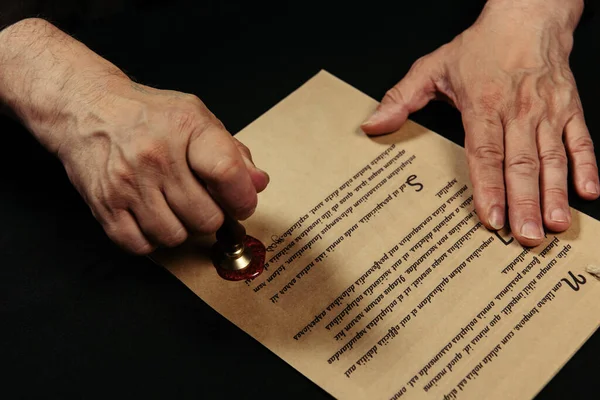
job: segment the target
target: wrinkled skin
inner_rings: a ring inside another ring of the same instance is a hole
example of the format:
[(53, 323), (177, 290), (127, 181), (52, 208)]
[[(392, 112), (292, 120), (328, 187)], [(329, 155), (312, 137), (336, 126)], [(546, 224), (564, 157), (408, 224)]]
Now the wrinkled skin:
[[(257, 206), (257, 194), (268, 186), (268, 175), (253, 164), (250, 150), (233, 138), (197, 96), (172, 91), (158, 90), (132, 82), (120, 69), (44, 20), (34, 18), (18, 22), (0, 32), (0, 101), (16, 115), (43, 146), (59, 157), (73, 183), (111, 239), (125, 249), (136, 254), (148, 254), (158, 246), (175, 247), (193, 233), (213, 233), (221, 225), (225, 213), (242, 220), (250, 216)], [(568, 60), (572, 45), (572, 35), (583, 8), (582, 0), (489, 0), (477, 22), (451, 42), (417, 61), (403, 80), (387, 92), (376, 114), (361, 127), (367, 134), (374, 135), (397, 130), (411, 114), (435, 98), (445, 98), (461, 111), (465, 128), (465, 141), (478, 216), (490, 230), (506, 225), (506, 211), (514, 235), (523, 245), (538, 245), (543, 239), (543, 225), (554, 231), (566, 230), (571, 222), (567, 198), (567, 159), (570, 163), (577, 191), (585, 200), (598, 198), (598, 174), (591, 141)]]
[(257, 194), (267, 186), (270, 177), (255, 166), (248, 148), (232, 137), (220, 122), (196, 96), (172, 91), (158, 90), (132, 82), (123, 72), (44, 20), (31, 19), (22, 21), (0, 33), (0, 92), (3, 100), (47, 149), (60, 158), (70, 179), (110, 238), (124, 249), (136, 254), (148, 254), (158, 246), (170, 247), (180, 245), (192, 233), (206, 234), (215, 232), (223, 222), (225, 212), (235, 219), (247, 219), (257, 207)]
[(178, 245), (187, 239), (190, 232), (203, 234), (215, 232), (223, 222), (222, 206), (235, 218), (243, 220), (253, 213), (257, 204), (257, 193), (265, 189), (269, 177), (253, 165), (249, 149), (232, 137), (197, 97), (175, 92), (161, 91), (128, 82), (127, 86), (112, 93), (88, 111), (83, 123), (73, 122), (73, 132), (62, 141), (57, 152), (71, 180), (86, 201), (110, 238), (133, 252), (143, 254), (150, 252), (157, 245), (170, 247)]
[(544, 227), (552, 231), (564, 231), (571, 225), (571, 218), (567, 195), (567, 177), (569, 160), (577, 193), (584, 199), (593, 200), (599, 196), (598, 171), (591, 139), (585, 123), (582, 107), (568, 59), (573, 45), (573, 32), (582, 10), (582, 1), (529, 0), (489, 1), (476, 23), (452, 41), (414, 63), (404, 79), (388, 91), (374, 115), (361, 126), (369, 136), (397, 130), (409, 116), (435, 98), (448, 100), (461, 111), (465, 132), (465, 145), (477, 214), (488, 229), (497, 230), (506, 225), (506, 213), (513, 234), (520, 243), (527, 246), (535, 246), (543, 242)]

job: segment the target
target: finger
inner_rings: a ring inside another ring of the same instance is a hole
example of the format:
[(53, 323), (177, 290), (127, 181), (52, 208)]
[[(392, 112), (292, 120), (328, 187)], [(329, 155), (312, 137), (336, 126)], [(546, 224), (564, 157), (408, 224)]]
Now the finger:
[(162, 192), (157, 189), (148, 189), (143, 194), (142, 200), (132, 206), (132, 211), (141, 229), (149, 240), (155, 244), (167, 247), (174, 247), (183, 243), (187, 238), (188, 234), (183, 224), (175, 215), (168, 205)]
[(112, 241), (125, 250), (137, 255), (146, 255), (151, 253), (155, 248), (144, 235), (133, 216), (124, 209), (114, 214), (112, 220), (101, 221), (106, 234)]
[(582, 114), (578, 113), (568, 121), (565, 127), (565, 143), (571, 162), (571, 166), (575, 187), (578, 194), (583, 198), (589, 200), (593, 200), (598, 198), (600, 191), (597, 162), (594, 152), (594, 146), (586, 125)]
[(242, 143), (234, 137), (233, 139), (240, 153), (247, 168), (255, 188), (258, 193), (262, 192), (267, 186), (270, 180), (269, 175), (264, 171), (260, 169), (255, 165), (249, 148)]
[(491, 116), (475, 115), (468, 111), (463, 113), (463, 124), (465, 128), (465, 145), (470, 175), (473, 186), (473, 196), (476, 210), (480, 220), (488, 229), (497, 230), (502, 229), (505, 224), (506, 205), (503, 164), (504, 158), (503, 129), (501, 121), (498, 115)]
[(254, 166), (254, 161), (252, 157), (252, 155), (249, 148), (235, 137), (232, 137), (233, 140), (238, 149), (242, 155), (248, 159), (253, 166)]
[(542, 242), (544, 235), (540, 208), (539, 189), (539, 162), (535, 132), (536, 124), (515, 120), (505, 126), (505, 180), (506, 184), (510, 226), (514, 236), (523, 246), (536, 246)]
[(188, 150), (188, 160), (193, 171), (207, 186), (209, 193), (214, 197), (218, 204), (234, 218), (241, 220), (248, 218), (255, 210), (257, 203), (257, 193), (243, 158), (229, 133), (220, 127), (211, 125), (191, 140)]
[(375, 135), (387, 133), (397, 130), (404, 124), (410, 114), (424, 107), (429, 101), (435, 97), (436, 91), (436, 86), (435, 82), (440, 76), (440, 68), (435, 57), (429, 55), (418, 60), (411, 68), (404, 78), (387, 92), (373, 115), (361, 125), (362, 130), (369, 135)]
[(224, 216), (222, 210), (198, 180), (192, 173), (187, 165), (183, 165), (180, 170), (182, 171), (179, 180), (171, 180), (166, 183), (164, 191), (166, 200), (170, 208), (189, 230), (201, 234), (212, 234), (222, 225)]
[(568, 203), (567, 182), (568, 174), (567, 159), (561, 132), (554, 127), (546, 120), (543, 120), (538, 127), (537, 144), (539, 153), (540, 165), (540, 181), (543, 216), (544, 223), (547, 228), (556, 232), (561, 232), (567, 229), (571, 222), (570, 209)]

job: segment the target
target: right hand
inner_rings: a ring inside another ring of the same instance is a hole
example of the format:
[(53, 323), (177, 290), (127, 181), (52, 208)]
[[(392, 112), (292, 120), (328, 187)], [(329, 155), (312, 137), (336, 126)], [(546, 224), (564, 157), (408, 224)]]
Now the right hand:
[(155, 89), (134, 83), (118, 69), (55, 28), (62, 36), (54, 45), (70, 46), (54, 53), (68, 55), (75, 48), (76, 59), (69, 63), (68, 75), (60, 86), (61, 93), (44, 93), (39, 100), (57, 98), (57, 104), (34, 106), (27, 104), (21, 107), (17, 99), (8, 102), (43, 144), (60, 158), (70, 179), (110, 238), (123, 248), (136, 254), (148, 254), (158, 246), (172, 247), (181, 244), (192, 233), (208, 234), (216, 231), (222, 223), (225, 211), (234, 218), (242, 220), (253, 214), (257, 204), (257, 193), (265, 189), (269, 180), (268, 175), (254, 166), (249, 149), (231, 136), (220, 122), (196, 96), (182, 93)]
[(71, 181), (88, 204), (110, 238), (123, 247), (137, 254), (148, 254), (156, 245), (169, 247), (181, 244), (191, 232), (203, 234), (214, 233), (223, 222), (222, 208), (234, 218), (242, 220), (252, 215), (257, 204), (257, 192), (264, 190), (268, 182), (268, 175), (254, 166), (249, 149), (232, 137), (218, 120), (197, 97), (182, 93), (158, 90), (136, 84), (125, 78), (106, 92), (94, 105), (80, 110), (70, 131), (59, 144), (58, 153)]

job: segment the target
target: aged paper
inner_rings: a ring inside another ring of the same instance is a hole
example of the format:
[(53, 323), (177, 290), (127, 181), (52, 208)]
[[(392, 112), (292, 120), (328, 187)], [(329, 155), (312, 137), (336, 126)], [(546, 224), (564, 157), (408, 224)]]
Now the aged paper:
[(600, 320), (600, 281), (584, 270), (600, 260), (600, 248), (595, 239), (600, 231), (600, 223), (573, 210), (573, 227), (566, 234), (548, 234), (542, 246), (525, 250), (505, 231), (497, 235), (486, 230), (475, 215), (463, 148), (410, 121), (395, 134), (370, 139), (358, 127), (376, 106), (377, 102), (323, 71), (235, 136), (252, 149), (256, 163), (270, 173), (271, 185), (259, 198), (257, 213), (244, 223), (249, 234), (262, 240), (267, 247), (267, 270), (254, 281), (232, 282), (220, 280), (207, 256), (213, 238), (200, 239), (175, 250), (162, 253), (155, 258), (212, 307), (338, 399), (528, 399), (534, 396), (598, 327)]

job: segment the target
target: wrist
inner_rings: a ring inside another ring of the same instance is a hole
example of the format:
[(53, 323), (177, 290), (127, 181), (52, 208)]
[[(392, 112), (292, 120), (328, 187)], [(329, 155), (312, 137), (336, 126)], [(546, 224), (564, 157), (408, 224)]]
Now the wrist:
[(8, 27), (0, 33), (0, 101), (10, 108), (13, 112), (41, 143), (50, 151), (55, 153), (69, 131), (69, 126), (77, 123), (81, 116), (82, 107), (92, 104), (102, 96), (102, 86), (108, 85), (113, 79), (129, 79), (112, 64), (98, 56), (82, 44), (49, 23), (41, 19), (26, 19)]
[(481, 16), (488, 13), (496, 15), (501, 14), (509, 16), (513, 19), (520, 20), (522, 23), (534, 26), (545, 27), (549, 25), (561, 27), (560, 28), (571, 33), (575, 30), (583, 12), (584, 4), (584, 0), (487, 0), (487, 1)]

